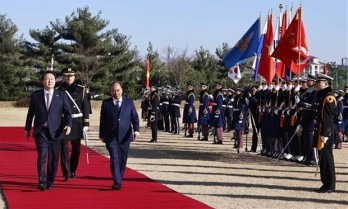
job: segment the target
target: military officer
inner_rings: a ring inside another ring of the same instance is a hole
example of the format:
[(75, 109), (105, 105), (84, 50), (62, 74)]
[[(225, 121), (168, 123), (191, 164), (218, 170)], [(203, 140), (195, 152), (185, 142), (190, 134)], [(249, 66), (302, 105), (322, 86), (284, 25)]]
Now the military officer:
[[(65, 68), (62, 70), (63, 78), (63, 85), (58, 89), (65, 91), (69, 99), (72, 115), (72, 124), (71, 133), (67, 136), (65, 140), (62, 139), (61, 154), (60, 153), (62, 173), (63, 172), (64, 181), (69, 181), (70, 178), (76, 178), (76, 169), (77, 171), (80, 155), (81, 139), (84, 137), (83, 132), (88, 131), (89, 125), (89, 119), (90, 107), (87, 96), (85, 87), (80, 85), (75, 82), (75, 70), (71, 68)], [(69, 160), (69, 153), (68, 146), (69, 140), (72, 146), (71, 154)]]
[(224, 98), (222, 90), (222, 83), (218, 82), (215, 82), (215, 91), (213, 95), (213, 104), (211, 116), (211, 124), (213, 128), (214, 126), (214, 144), (223, 144), (223, 133), (224, 117), (223, 106), (222, 108)]
[[(193, 91), (194, 85), (191, 81), (187, 83), (187, 89), (188, 89), (186, 93), (186, 101), (183, 112), (183, 123), (186, 125), (185, 129), (185, 137), (189, 137), (191, 138), (193, 137), (194, 127), (194, 123), (196, 123), (197, 122), (196, 113), (194, 105), (195, 100), (194, 89)], [(187, 136), (186, 131), (188, 131), (188, 135)]]
[(160, 97), (157, 90), (157, 86), (154, 84), (152, 84), (150, 90), (151, 92), (149, 96), (149, 106), (148, 121), (150, 122), (152, 133), (152, 139), (148, 142), (152, 143), (157, 142), (157, 134), (158, 130), (157, 123), (161, 118), (160, 103)]
[(314, 104), (314, 119), (315, 123), (314, 136), (314, 140), (315, 146), (318, 150), (320, 170), (320, 174), (322, 185), (318, 191), (320, 193), (331, 193), (335, 191), (335, 187), (336, 181), (334, 160), (332, 147), (334, 142), (334, 128), (335, 110), (337, 103), (335, 98), (332, 93), (331, 83), (333, 78), (324, 74), (318, 73), (316, 79), (316, 83), (317, 95), (316, 100)]
[(209, 129), (210, 119), (209, 100), (210, 100), (208, 91), (207, 90), (207, 84), (203, 82), (200, 85), (200, 96), (199, 101), (200, 103), (199, 108), (198, 123), (199, 131), (201, 131), (203, 137), (201, 138), (198, 137), (198, 140), (205, 141), (209, 140), (208, 139)]

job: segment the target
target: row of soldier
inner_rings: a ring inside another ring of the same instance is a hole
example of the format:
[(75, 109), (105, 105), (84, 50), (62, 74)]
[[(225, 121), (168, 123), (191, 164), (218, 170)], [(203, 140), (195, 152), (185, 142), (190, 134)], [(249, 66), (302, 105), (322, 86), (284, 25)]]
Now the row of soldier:
[[(234, 145), (238, 152), (243, 148), (243, 134), (248, 134), (250, 127), (252, 131), (252, 139), (251, 152), (256, 152), (258, 145), (261, 144), (261, 155), (300, 162), (307, 165), (315, 165), (315, 154), (313, 148), (314, 141), (313, 137), (314, 123), (311, 108), (316, 98), (315, 77), (309, 74), (308, 77), (302, 77), (282, 82), (276, 79), (269, 85), (263, 83), (259, 86), (252, 86), (244, 88), (222, 89), (222, 83), (216, 81), (214, 86), (215, 90), (212, 95), (208, 92), (206, 83), (200, 83), (198, 116), (196, 115), (195, 104), (194, 84), (188, 81), (186, 94), (182, 96), (182, 91), (177, 88), (152, 86), (149, 90), (145, 92), (142, 101), (143, 118), (148, 120), (148, 125), (152, 130), (152, 138), (150, 142), (157, 142), (157, 129), (176, 134), (180, 134), (180, 126), (179, 119), (181, 118), (180, 109), (182, 98), (186, 99), (182, 119), (184, 125), (185, 137), (193, 137), (194, 131), (194, 124), (197, 123), (198, 140), (207, 141), (210, 134), (214, 136), (213, 144), (223, 144), (223, 132), (233, 131)], [(345, 92), (338, 90), (334, 91), (337, 102), (337, 116), (335, 132), (335, 148), (341, 148), (342, 140), (348, 125), (348, 89), (346, 85)], [(300, 132), (299, 127), (301, 127), (302, 134), (295, 134)]]

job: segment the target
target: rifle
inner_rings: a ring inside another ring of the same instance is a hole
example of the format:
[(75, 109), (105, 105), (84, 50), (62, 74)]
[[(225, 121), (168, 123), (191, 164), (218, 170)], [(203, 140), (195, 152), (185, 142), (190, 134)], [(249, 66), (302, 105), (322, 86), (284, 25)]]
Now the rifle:
[(86, 153), (87, 164), (89, 164), (89, 160), (88, 149), (88, 136), (87, 131), (83, 131), (83, 136), (85, 141)]

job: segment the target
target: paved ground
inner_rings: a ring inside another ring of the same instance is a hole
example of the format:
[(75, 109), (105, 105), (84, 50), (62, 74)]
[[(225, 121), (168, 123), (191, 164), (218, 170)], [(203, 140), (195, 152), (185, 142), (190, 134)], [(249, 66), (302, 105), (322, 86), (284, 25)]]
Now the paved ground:
[[(151, 132), (142, 125), (141, 136), (139, 140), (131, 144), (131, 150), (128, 163), (128, 167), (138, 171), (159, 182), (183, 194), (205, 203), (215, 208), (335, 208), (346, 208), (348, 204), (348, 143), (345, 142), (343, 150), (334, 150), (337, 182), (337, 192), (332, 194), (319, 194), (313, 191), (321, 186), (319, 175), (314, 177), (316, 167), (309, 167), (285, 161), (279, 161), (274, 164), (274, 159), (263, 157), (258, 154), (253, 154), (246, 152), (237, 153), (232, 147), (231, 133), (225, 134), (224, 145), (213, 145), (211, 139), (207, 142), (198, 141), (194, 138), (188, 139), (183, 137), (183, 133), (179, 135), (173, 135), (169, 133), (159, 132), (159, 142), (155, 144), (149, 143)], [(15, 109), (0, 105), (0, 126), (23, 126), (27, 109)], [(97, 137), (99, 118), (99, 109), (95, 107), (91, 116), (91, 125), (89, 145), (95, 150), (107, 156), (107, 151)]]

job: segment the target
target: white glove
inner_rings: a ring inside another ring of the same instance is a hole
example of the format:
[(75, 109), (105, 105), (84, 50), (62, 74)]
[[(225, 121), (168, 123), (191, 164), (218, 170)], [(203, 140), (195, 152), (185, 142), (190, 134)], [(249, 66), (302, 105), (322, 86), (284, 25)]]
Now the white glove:
[(297, 85), (294, 89), (295, 92), (298, 92), (300, 89), (300, 85)]
[(83, 129), (84, 133), (85, 132), (89, 130), (89, 127), (88, 126), (84, 126)]
[(328, 138), (329, 137), (320, 136), (321, 141), (325, 144), (327, 142)]
[(296, 134), (299, 135), (301, 134), (302, 130), (302, 126), (300, 125), (298, 125), (295, 131)]
[(277, 116), (278, 114), (278, 109), (275, 109), (274, 112)]
[(153, 122), (155, 121), (155, 116), (153, 115), (150, 116), (150, 121)]
[(300, 99), (296, 94), (295, 98), (295, 102), (297, 105), (300, 101)]
[(249, 104), (249, 99), (247, 98), (245, 98), (245, 101), (248, 106)]
[(262, 85), (260, 85), (257, 90), (258, 91), (262, 90), (263, 89)]
[(290, 109), (286, 111), (286, 115), (290, 115)]

